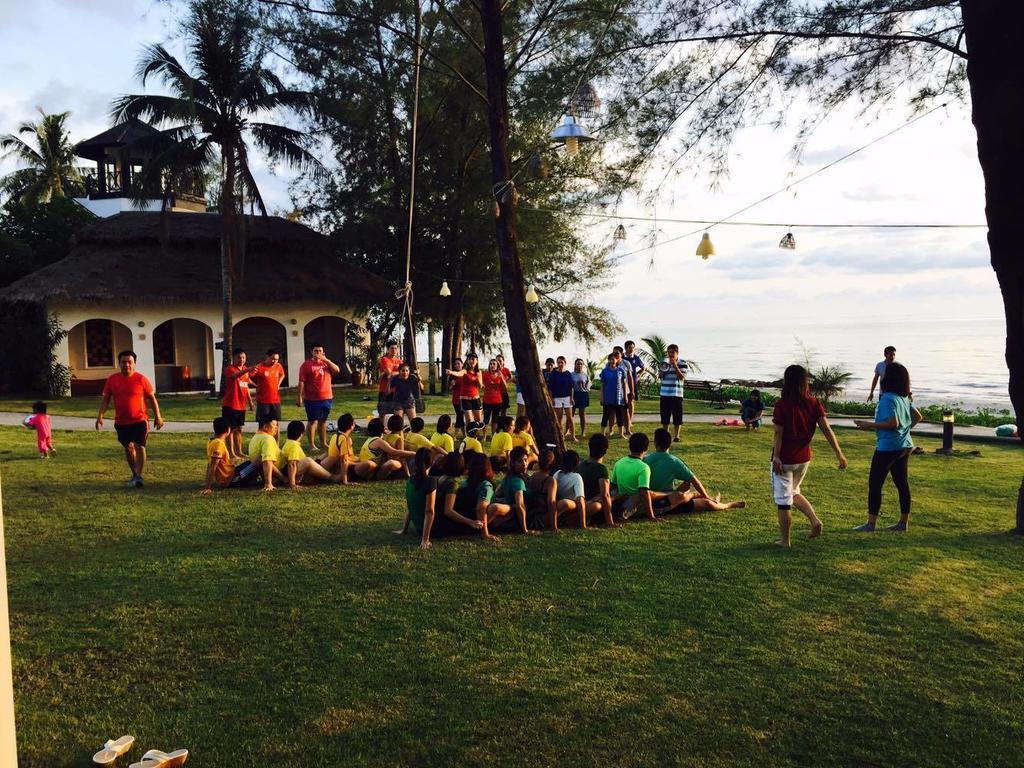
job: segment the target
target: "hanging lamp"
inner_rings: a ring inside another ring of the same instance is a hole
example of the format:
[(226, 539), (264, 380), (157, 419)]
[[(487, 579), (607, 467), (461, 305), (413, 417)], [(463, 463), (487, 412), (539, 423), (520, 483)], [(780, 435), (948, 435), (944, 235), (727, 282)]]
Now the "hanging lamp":
[(616, 228), (613, 236), (615, 241), (622, 242), (627, 239), (627, 233), (624, 225), (620, 223)]
[(549, 170), (539, 150), (538, 149), (531, 157), (528, 163), (528, 168), (532, 177), (536, 179), (546, 179), (549, 175)]
[(715, 255), (715, 249), (708, 232), (704, 232), (702, 236), (701, 240), (696, 249), (696, 255), (700, 256), (703, 260), (707, 260), (710, 256)]
[(779, 241), (779, 248), (787, 250), (796, 250), (796, 242), (792, 232), (787, 232), (783, 238)]
[(531, 285), (526, 294), (525, 297), (526, 302), (530, 304), (535, 304), (539, 302), (539, 296), (534, 287)]
[(585, 119), (590, 119), (597, 116), (601, 108), (601, 102), (596, 89), (590, 81), (582, 82), (573, 95), (571, 104), (572, 114)]
[(574, 156), (578, 154), (580, 143), (594, 140), (585, 125), (577, 121), (573, 115), (564, 115), (561, 122), (549, 137), (563, 144), (568, 156)]
[(452, 293), (448, 285), (446, 280), (444, 280), (440, 289), (439, 295), (446, 298), (451, 296)]

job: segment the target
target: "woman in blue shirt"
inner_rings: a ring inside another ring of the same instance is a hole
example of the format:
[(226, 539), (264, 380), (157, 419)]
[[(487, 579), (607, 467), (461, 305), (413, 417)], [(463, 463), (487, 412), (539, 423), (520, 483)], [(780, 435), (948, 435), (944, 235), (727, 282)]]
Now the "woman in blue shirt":
[(586, 410), (590, 404), (590, 394), (591, 378), (586, 369), (585, 362), (578, 357), (574, 362), (573, 383), (573, 416), (578, 412), (580, 424), (580, 436), (585, 438), (587, 425), (586, 418)]
[(900, 363), (888, 363), (881, 384), (881, 393), (876, 410), (874, 421), (854, 420), (859, 429), (876, 430), (876, 449), (873, 455), (869, 474), (868, 491), (868, 521), (853, 530), (865, 532), (875, 532), (877, 519), (881, 509), (883, 484), (887, 475), (891, 475), (899, 496), (900, 510), (900, 521), (888, 527), (890, 531), (907, 532), (911, 507), (911, 494), (908, 476), (908, 461), (913, 448), (913, 443), (910, 433), (911, 428), (921, 421), (922, 415), (910, 402), (910, 380), (908, 370)]
[(600, 374), (603, 412), (601, 425), (602, 431), (607, 430), (606, 434), (610, 437), (613, 429), (617, 426), (619, 431), (619, 437), (623, 437), (626, 422), (625, 413), (626, 380), (624, 371), (617, 365), (615, 354), (610, 354), (607, 358), (607, 364)]

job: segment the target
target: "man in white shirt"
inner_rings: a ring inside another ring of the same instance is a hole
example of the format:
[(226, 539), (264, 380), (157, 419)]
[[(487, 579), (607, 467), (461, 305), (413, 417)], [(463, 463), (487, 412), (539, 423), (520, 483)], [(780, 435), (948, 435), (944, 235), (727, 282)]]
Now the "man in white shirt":
[(884, 359), (876, 364), (874, 371), (874, 375), (871, 383), (869, 395), (866, 401), (870, 402), (873, 400), (875, 389), (884, 376), (887, 365), (894, 362), (896, 351), (894, 346), (887, 346), (884, 350)]

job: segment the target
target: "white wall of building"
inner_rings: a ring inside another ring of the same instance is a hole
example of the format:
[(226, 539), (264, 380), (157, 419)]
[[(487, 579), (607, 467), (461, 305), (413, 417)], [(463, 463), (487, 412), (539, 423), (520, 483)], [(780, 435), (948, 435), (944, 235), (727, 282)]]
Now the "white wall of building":
[(130, 198), (106, 198), (102, 199), (74, 198), (75, 201), (97, 216), (103, 218), (109, 217), (121, 212), (142, 211), (159, 212), (161, 208), (161, 200), (147, 200), (144, 207), (137, 207)]

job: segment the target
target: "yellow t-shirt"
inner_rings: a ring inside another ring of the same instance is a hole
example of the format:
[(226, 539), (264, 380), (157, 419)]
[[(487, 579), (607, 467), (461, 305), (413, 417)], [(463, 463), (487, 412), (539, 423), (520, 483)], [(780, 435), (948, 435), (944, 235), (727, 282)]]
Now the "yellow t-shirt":
[(207, 449), (207, 455), (208, 459), (218, 459), (215, 469), (214, 479), (220, 484), (226, 486), (232, 478), (234, 471), (234, 466), (229, 456), (226, 444), (224, 440), (220, 438), (213, 438), (208, 442)]
[(530, 453), (537, 453), (537, 448), (536, 443), (532, 434), (525, 432), (519, 432), (511, 435), (512, 441), (514, 447), (524, 447)]
[(349, 435), (338, 433), (329, 441), (328, 452), (328, 457), (341, 457), (354, 458), (355, 454), (351, 438)]
[(404, 443), (404, 436), (402, 432), (396, 432), (394, 433), (389, 433), (383, 436), (384, 441), (393, 448), (405, 450), (403, 446), (398, 443)]
[(371, 449), (371, 444), (385, 438), (377, 437), (368, 437), (362, 445), (360, 450), (359, 457), (360, 461), (380, 461), (386, 458), (384, 452), (379, 449)]
[(464, 453), (471, 451), (474, 451), (480, 453), (484, 453), (482, 443), (474, 437), (467, 437), (462, 441), (460, 450)]
[(420, 432), (411, 432), (406, 435), (404, 440), (405, 444), (405, 450), (414, 451), (418, 450), (420, 448), (431, 448), (433, 444), (431, 442), (427, 437)]
[(280, 454), (277, 463), (279, 469), (283, 471), (285, 470), (289, 461), (298, 461), (306, 457), (299, 441), (289, 439), (284, 442), (280, 449)]
[(489, 449), (489, 456), (502, 456), (507, 452), (512, 450), (513, 446), (513, 440), (512, 435), (507, 432), (497, 432), (492, 436)]
[(278, 445), (273, 435), (263, 432), (257, 432), (251, 439), (248, 448), (248, 452), (249, 458), (253, 463), (260, 464), (264, 461), (268, 461), (277, 462), (280, 452)]
[(439, 446), (447, 452), (452, 452), (454, 449), (454, 439), (452, 435), (448, 433), (435, 432), (431, 439), (432, 444)]

